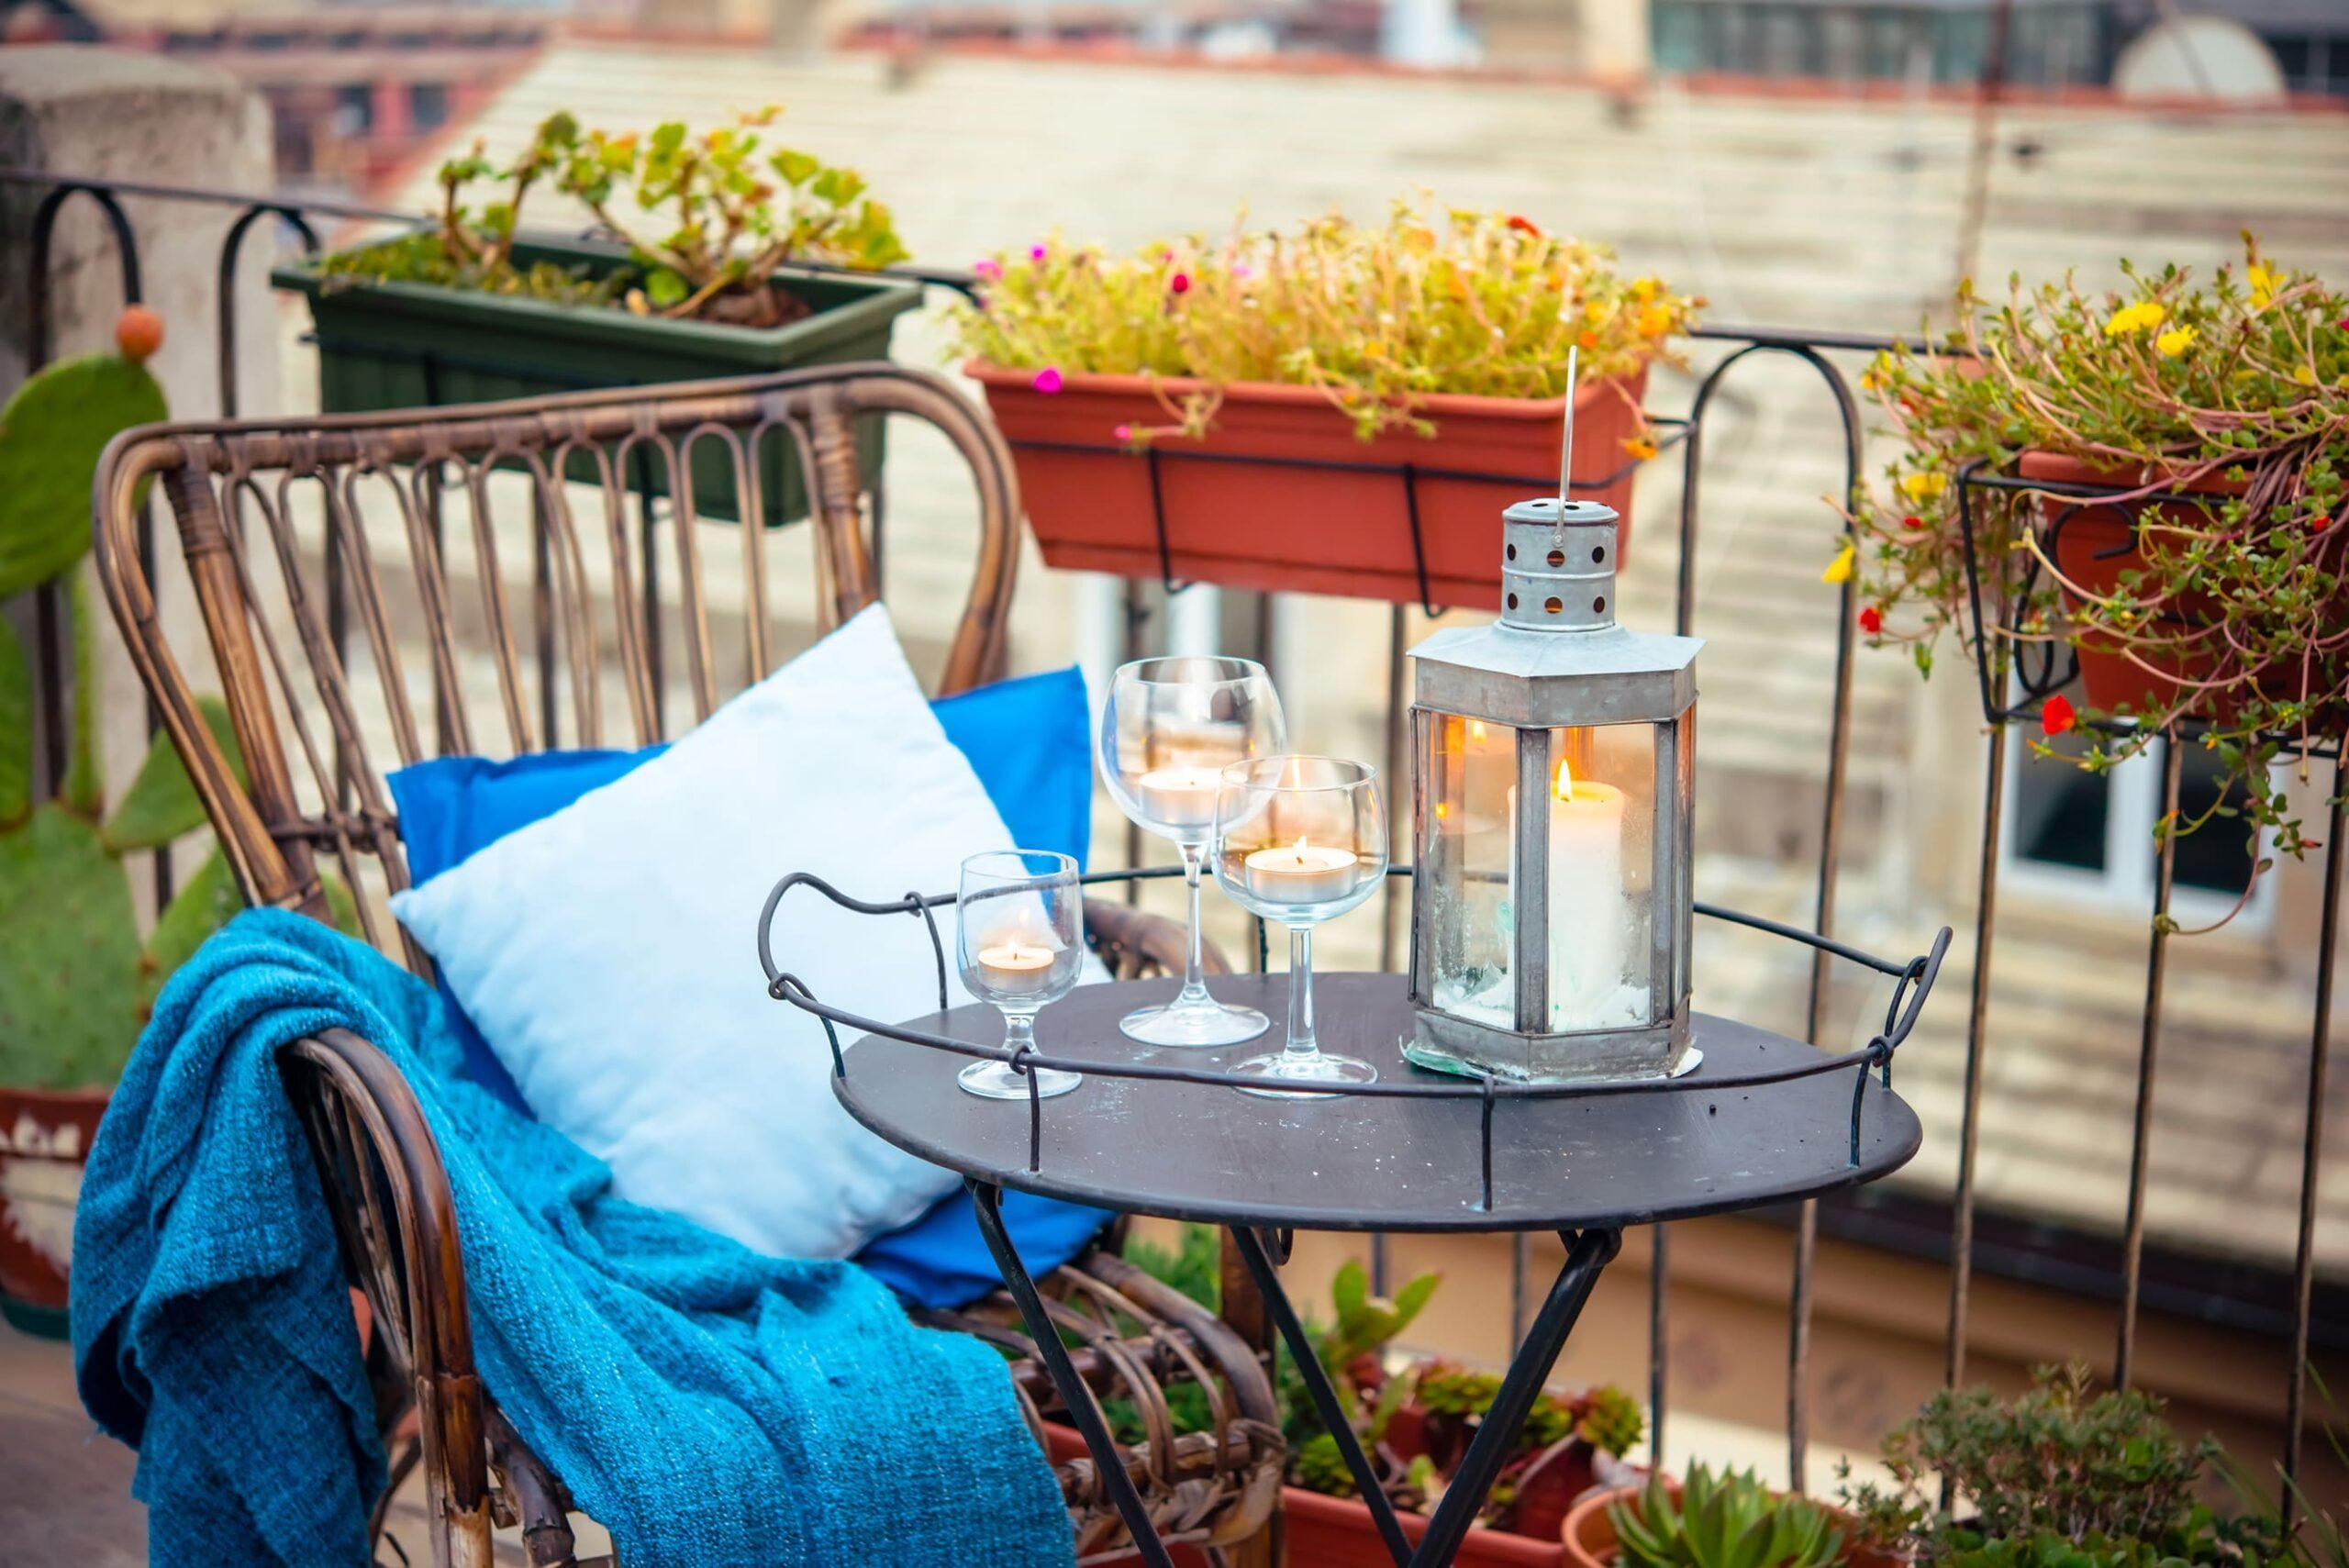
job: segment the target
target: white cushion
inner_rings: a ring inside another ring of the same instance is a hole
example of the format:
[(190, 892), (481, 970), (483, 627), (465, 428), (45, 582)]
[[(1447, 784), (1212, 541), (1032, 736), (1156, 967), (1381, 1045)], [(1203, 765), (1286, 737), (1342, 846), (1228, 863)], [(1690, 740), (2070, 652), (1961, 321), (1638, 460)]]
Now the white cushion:
[[(622, 1196), (685, 1215), (768, 1255), (839, 1258), (918, 1215), (957, 1180), (869, 1134), (840, 1108), (829, 1088), (830, 1060), (818, 1020), (768, 995), (754, 948), (754, 921), (768, 888), (786, 872), (807, 871), (863, 899), (954, 890), (963, 857), (1013, 842), (969, 763), (948, 740), (907, 664), (884, 609), (864, 611), (648, 762), (394, 899), (393, 908), (440, 963), (451, 986), (540, 1118), (609, 1163)], [(908, 916), (856, 916), (804, 889), (785, 898), (775, 922), (776, 962), (828, 1002), (883, 1020), (925, 1014), (936, 1006), (935, 962), (923, 923)], [(952, 907), (940, 908), (954, 1003), (970, 1000), (952, 971)]]

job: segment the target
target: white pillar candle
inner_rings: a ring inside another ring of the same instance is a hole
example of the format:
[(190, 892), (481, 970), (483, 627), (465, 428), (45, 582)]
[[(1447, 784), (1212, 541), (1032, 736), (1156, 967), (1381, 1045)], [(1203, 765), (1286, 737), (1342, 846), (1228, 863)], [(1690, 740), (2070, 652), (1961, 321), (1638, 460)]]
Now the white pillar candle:
[(1250, 893), (1266, 903), (1302, 905), (1328, 902), (1342, 898), (1355, 890), (1360, 860), (1353, 851), (1328, 845), (1317, 845), (1301, 839), (1293, 844), (1256, 850), (1245, 856), (1243, 863)]
[[(1617, 995), (1623, 981), (1628, 923), (1622, 871), (1624, 799), (1621, 790), (1602, 783), (1575, 780), (1562, 763), (1548, 805), (1547, 883), (1550, 1029), (1560, 1032), (1612, 1026)], [(1512, 906), (1517, 902), (1517, 849), (1512, 837), (1510, 875)], [(1510, 818), (1515, 821), (1516, 791), (1509, 791)]]
[(981, 948), (976, 955), (980, 981), (998, 996), (1008, 997), (1033, 995), (1048, 988), (1057, 953), (1053, 948), (1014, 939), (1008, 941)]
[(1140, 775), (1135, 789), (1145, 815), (1155, 823), (1176, 828), (1206, 828), (1214, 821), (1220, 780), (1219, 770), (1207, 766), (1183, 765), (1157, 768)]

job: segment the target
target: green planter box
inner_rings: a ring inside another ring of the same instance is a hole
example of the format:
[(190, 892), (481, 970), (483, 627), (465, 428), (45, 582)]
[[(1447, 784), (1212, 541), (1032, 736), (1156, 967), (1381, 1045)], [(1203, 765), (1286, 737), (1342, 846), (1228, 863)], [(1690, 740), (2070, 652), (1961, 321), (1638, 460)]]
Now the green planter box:
[[(413, 284), (330, 284), (306, 258), (273, 270), (273, 284), (308, 297), (319, 355), (321, 408), (331, 414), (473, 404), (578, 391), (750, 375), (818, 364), (885, 360), (896, 317), (920, 304), (920, 286), (904, 280), (785, 271), (781, 276), (815, 313), (787, 327), (763, 328), (639, 317), (618, 307), (583, 307)], [(796, 454), (787, 435), (772, 431), (761, 443), (763, 511), (770, 527), (803, 517), (807, 506)], [(736, 488), (724, 446), (707, 439), (695, 444), (691, 459), (695, 507), (702, 517), (736, 518)], [(601, 274), (626, 262), (617, 247), (546, 240), (517, 243), (516, 259), (524, 264), (544, 260)], [(885, 450), (882, 421), (861, 421), (857, 438), (862, 470), (868, 484), (876, 476)], [(665, 484), (650, 459), (628, 478), (633, 486), (664, 495)], [(583, 458), (571, 468), (573, 480), (595, 483), (595, 465)]]

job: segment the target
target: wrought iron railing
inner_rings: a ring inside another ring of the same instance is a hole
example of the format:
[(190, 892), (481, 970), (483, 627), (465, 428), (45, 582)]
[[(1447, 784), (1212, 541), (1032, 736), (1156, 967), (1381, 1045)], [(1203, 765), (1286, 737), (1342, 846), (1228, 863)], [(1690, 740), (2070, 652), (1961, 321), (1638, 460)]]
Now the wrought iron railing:
[[(0, 183), (40, 191), (28, 232), (25, 337), (30, 366), (45, 363), (52, 349), (50, 279), (57, 218), (76, 197), (95, 205), (113, 238), (126, 304), (143, 295), (138, 235), (121, 203), (124, 196), (233, 209), (217, 266), (218, 385), (223, 414), (238, 413), (237, 272), (252, 228), (273, 218), (306, 254), (321, 245), (315, 219), (408, 222), (417, 216), (351, 204), (0, 169)], [(1954, 1183), (1946, 1210), (1909, 1207), (1909, 1228), (1945, 1228), (1949, 1278), (1943, 1377), (1953, 1386), (1967, 1377), (1968, 1317), (1977, 1251), (1979, 1148), (2010, 732), (2063, 678), (2052, 665), (2024, 680), (2020, 699), (2004, 697), (1986, 675), (1982, 701), (1989, 726)], [(1837, 409), (1847, 506), (1857, 503), (1865, 442), (1860, 403), (1838, 357), (1872, 356), (1904, 339), (1848, 333), (1706, 326), (1692, 336), (1729, 349), (1698, 377), (1685, 417), (1651, 416), (1682, 453), (1675, 628), (1693, 632), (1698, 606), (1698, 542), (1707, 420), (1731, 371), (1758, 355), (1791, 358), (1813, 370)], [(2325, 840), (2321, 917), (2316, 925), (2294, 1262), (2290, 1275), (2282, 1506), (2288, 1519), (2297, 1505), (2317, 1302), (2315, 1245), (2335, 948), (2339, 939), (2344, 808), (2333, 804)], [(2149, 935), (2126, 1211), (2109, 1293), (2119, 1303), (2111, 1379), (2126, 1386), (2137, 1372), (2137, 1328), (2148, 1262), (2144, 1200), (2153, 1129), (2151, 1110), (2163, 1025), (2173, 855), (2167, 836), (2162, 840)], [(1853, 737), (1855, 584), (1846, 580), (1836, 594), (1836, 639), (1827, 679), (1830, 724), (1809, 929), (1831, 942), (1836, 929)], [(1806, 1485), (1810, 1407), (1809, 1367), (1820, 1207), (1809, 1202), (1796, 1215), (1789, 1276), (1786, 1432), (1792, 1485)], [(1650, 1299), (1652, 1442), (1661, 1456), (1668, 1402), (1669, 1239), (1661, 1226), (1653, 1239)], [(55, 594), (43, 590), (38, 607), (43, 733), (63, 735), (65, 661)], [(1390, 624), (1385, 740), (1391, 773), (1403, 773), (1407, 606), (1395, 606)], [(1816, 1041), (1826, 1021), (1830, 948), (1814, 949), (1805, 1006), (1806, 1034)], [(926, 284), (968, 293), (975, 281), (965, 273), (907, 268), (898, 272)], [(1512, 1265), (1511, 1329), (1525, 1322), (1523, 1239)], [(2011, 476), (1969, 471), (1957, 478), (1965, 493), (2016, 486)], [(2181, 747), (2167, 748), (2165, 807), (2178, 804)], [(1845, 1212), (1829, 1221), (1865, 1237), (1865, 1217)], [(170, 866), (158, 855), (154, 873), (159, 895), (170, 894)], [(876, 561), (885, 496), (873, 497)], [(1372, 1265), (1383, 1283), (1386, 1250), (1374, 1239)], [(2336, 799), (2344, 782), (2343, 759), (2331, 752)], [(1130, 583), (1126, 626), (1143, 622)], [(660, 609), (648, 582), (646, 615), (657, 627)], [(62, 768), (63, 747), (50, 746), (50, 767)], [(1171, 555), (1160, 557), (1172, 589)]]

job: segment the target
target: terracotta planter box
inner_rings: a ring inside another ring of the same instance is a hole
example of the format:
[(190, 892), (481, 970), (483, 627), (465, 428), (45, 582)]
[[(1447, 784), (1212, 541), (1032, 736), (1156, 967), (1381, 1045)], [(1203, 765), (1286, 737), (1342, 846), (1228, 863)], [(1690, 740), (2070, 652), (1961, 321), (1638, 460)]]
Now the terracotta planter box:
[[(1366, 1506), (1356, 1499), (1332, 1497), (1293, 1486), (1282, 1488), (1286, 1568), (1386, 1568), (1390, 1561)], [(1455, 1562), (1464, 1568), (1563, 1568), (1567, 1557), (1561, 1544), (1483, 1528), (1472, 1528)], [(1081, 1436), (1072, 1428), (1048, 1422), (1045, 1429), (1048, 1455), (1055, 1463), (1087, 1455)], [(1171, 1554), (1177, 1568), (1208, 1568), (1206, 1553), (1190, 1547), (1176, 1547)], [(1421, 1515), (1403, 1512), (1398, 1518), (1406, 1536), (1415, 1543), (1423, 1536), (1429, 1521)]]
[[(2118, 591), (2123, 572), (2145, 570), (2134, 517), (2149, 512), (2189, 527), (2205, 521), (2197, 507), (2177, 501), (2132, 508), (2072, 498), (2039, 497), (2044, 547), (2067, 582), (2099, 597)], [(2161, 712), (2190, 694), (2192, 682), (2212, 680), (2223, 661), (2220, 652), (2193, 650), (2165, 652), (2139, 650), (2134, 660), (2108, 639), (2087, 636), (2074, 639), (2087, 706), (2103, 712)], [(2021, 477), (2054, 484), (2132, 488), (2146, 482), (2132, 473), (2102, 469), (2068, 457), (2026, 451), (2017, 464)], [(2182, 634), (2209, 622), (2217, 608), (2208, 598), (2188, 595), (2161, 625)], [(2231, 718), (2233, 704), (2223, 697), (2197, 699), (2194, 715), (2224, 722)], [(2242, 493), (2243, 486), (2221, 481), (2203, 487), (2216, 501)], [(2278, 672), (2274, 693), (2291, 693), (2300, 677), (2298, 669)], [(2063, 590), (2067, 605), (2076, 606), (2079, 598), (2067, 587)]]
[[(1312, 388), (1246, 382), (1230, 386), (1205, 439), (1160, 438), (1156, 462), (1117, 439), (1116, 428), (1168, 424), (1167, 406), (1142, 376), (1070, 374), (1053, 395), (1035, 391), (1030, 372), (969, 364), (1012, 449), (1028, 517), (1047, 562), (1058, 567), (1222, 585), (1417, 603), (1422, 593), (1411, 540), (1414, 501), (1431, 604), (1497, 610), (1500, 514), (1509, 504), (1554, 491), (1565, 401), (1431, 395), (1422, 411), (1439, 428), (1433, 439), (1396, 432), (1364, 442), (1325, 395)], [(1596, 477), (1630, 465), (1621, 440), (1636, 435), (1645, 373), (1627, 383), (1585, 385), (1576, 401), (1576, 469)], [(1624, 514), (1623, 548), (1628, 550), (1631, 478), (1629, 471), (1609, 486), (1579, 494)], [(1169, 378), (1155, 384), (1174, 402), (1201, 384)], [(1166, 528), (1162, 560), (1157, 515)]]
[(44, 1091), (0, 1087), (0, 1316), (25, 1331), (61, 1339), (65, 1336), (73, 1222), (83, 1163), (109, 1096), (106, 1090)]
[[(1331, 1497), (1294, 1487), (1284, 1488), (1288, 1568), (1376, 1568), (1390, 1562), (1367, 1507), (1358, 1500)], [(1544, 1540), (1486, 1528), (1472, 1528), (1454, 1561), (1464, 1568), (1562, 1568), (1567, 1560), (1564, 1547), (1557, 1540)], [(1405, 1534), (1415, 1545), (1426, 1532), (1427, 1518), (1406, 1512), (1398, 1517)]]

